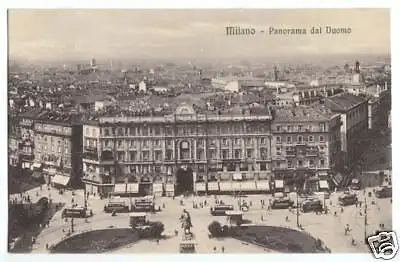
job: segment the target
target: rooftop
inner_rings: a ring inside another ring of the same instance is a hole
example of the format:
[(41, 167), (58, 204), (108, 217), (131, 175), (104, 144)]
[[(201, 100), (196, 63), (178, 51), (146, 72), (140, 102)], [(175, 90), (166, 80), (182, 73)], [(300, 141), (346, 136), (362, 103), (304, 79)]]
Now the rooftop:
[(324, 99), (325, 105), (331, 109), (332, 111), (339, 112), (344, 112), (349, 110), (353, 108), (364, 101), (366, 101), (362, 98), (348, 93), (340, 93), (333, 96)]
[(78, 125), (84, 122), (84, 116), (81, 114), (74, 114), (58, 111), (54, 111), (39, 109), (33, 109), (31, 110), (26, 112), (21, 116), (36, 120), (40, 122), (53, 123), (63, 124), (66, 125)]
[(291, 108), (277, 108), (275, 112), (275, 122), (308, 122), (327, 121), (332, 118), (335, 114), (328, 108), (323, 105), (315, 104), (312, 106), (299, 106)]

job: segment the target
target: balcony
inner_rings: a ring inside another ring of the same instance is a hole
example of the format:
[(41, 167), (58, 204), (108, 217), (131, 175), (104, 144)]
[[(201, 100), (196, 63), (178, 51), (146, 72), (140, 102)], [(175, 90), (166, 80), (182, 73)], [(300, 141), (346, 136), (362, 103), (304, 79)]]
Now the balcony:
[(89, 146), (84, 146), (84, 151), (91, 152), (96, 152), (97, 155), (97, 147)]
[(83, 152), (82, 158), (86, 160), (99, 161), (98, 155), (97, 152), (93, 152), (87, 151), (88, 152)]
[(306, 152), (306, 156), (318, 156), (319, 152), (318, 150), (307, 150)]
[(290, 151), (286, 151), (286, 156), (289, 157), (295, 157), (296, 155), (296, 151), (292, 150)]

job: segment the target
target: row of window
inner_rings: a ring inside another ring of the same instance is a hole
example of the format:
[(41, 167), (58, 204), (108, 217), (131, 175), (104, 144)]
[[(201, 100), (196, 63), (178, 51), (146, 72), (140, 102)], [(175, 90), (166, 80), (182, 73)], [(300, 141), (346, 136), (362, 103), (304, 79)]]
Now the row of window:
[[(221, 150), (219, 155), (218, 150), (214, 149), (209, 149), (208, 152), (207, 159), (205, 150), (197, 149), (195, 157), (194, 154), (191, 155), (189, 150), (181, 150), (180, 153), (179, 159), (195, 159), (199, 160), (214, 159), (242, 159), (243, 157), (248, 158), (256, 158), (255, 150), (251, 149), (244, 150), (240, 149), (234, 149), (233, 151), (226, 149)], [(162, 150), (156, 150), (152, 153), (150, 150), (136, 151), (131, 151), (127, 152), (123, 151), (119, 151), (115, 154), (118, 161), (130, 161), (134, 162), (139, 161), (153, 161), (171, 160), (175, 159), (173, 150), (169, 149), (165, 151), (165, 157)], [(266, 160), (268, 157), (268, 152), (267, 148), (260, 148), (259, 159)]]
[[(117, 140), (117, 147), (121, 148), (127, 146), (131, 148), (135, 148), (141, 146), (147, 148), (152, 146), (157, 147), (161, 147), (164, 140), (160, 140), (154, 139), (156, 140)], [(210, 141), (210, 146), (217, 146), (219, 142), (223, 146), (227, 147), (231, 145), (238, 146), (242, 146), (243, 138), (239, 138), (229, 139), (224, 138), (220, 140), (215, 139), (215, 140)], [(89, 147), (97, 147), (97, 141), (93, 139), (86, 139), (85, 145)], [(258, 139), (254, 138), (244, 138), (245, 145), (249, 146), (254, 144)], [(104, 140), (103, 147), (113, 147), (113, 140)], [(196, 145), (200, 148), (204, 146), (206, 140), (197, 140)], [(267, 145), (267, 139), (263, 137), (259, 139), (259, 144), (263, 145)], [(166, 147), (172, 147), (174, 142), (173, 140), (165, 140)]]
[[(320, 151), (324, 152), (326, 148), (325, 146), (321, 145), (322, 146), (308, 147), (306, 150), (306, 152), (315, 151)], [(287, 147), (283, 147), (286, 151), (287, 153), (290, 152), (294, 152), (296, 151), (295, 147), (289, 146), (285, 146)], [(282, 156), (281, 150), (282, 152), (282, 147), (279, 146), (277, 147), (276, 148), (276, 155), (280, 156), (281, 154)], [(298, 150), (299, 152), (303, 150)]]
[[(306, 137), (308, 136), (305, 137), (301, 135), (297, 136), (297, 141), (293, 141), (292, 136), (287, 136), (286, 139), (286, 143), (291, 143), (295, 142), (299, 143), (310, 142), (312, 143), (317, 141), (315, 141), (315, 136), (310, 135), (310, 136)], [(281, 137), (279, 136), (275, 136), (276, 143), (279, 144), (283, 142)], [(320, 135), (318, 141), (322, 143), (325, 142), (325, 136)]]
[(45, 153), (37, 153), (39, 154), (35, 154), (35, 161), (42, 162), (52, 162), (56, 164), (62, 164), (60, 163), (62, 162), (58, 163), (61, 159), (64, 166), (71, 166), (71, 158), (66, 156), (64, 156), (61, 158), (58, 156), (53, 155)]
[(52, 153), (56, 153), (60, 154), (64, 152), (65, 154), (69, 154), (70, 152), (70, 150), (68, 146), (66, 145), (62, 146), (62, 145), (59, 141), (57, 144), (53, 143), (49, 146), (46, 144), (37, 144), (36, 148), (35, 146), (35, 151), (40, 152), (46, 153), (47, 152)]
[[(106, 136), (155, 136), (164, 134), (167, 135), (172, 135), (175, 133), (179, 135), (202, 134), (225, 134), (236, 133), (236, 134), (244, 132), (249, 133), (264, 133), (269, 131), (269, 125), (262, 123), (256, 123), (254, 124), (247, 124), (246, 126), (242, 124), (224, 125), (211, 125), (207, 127), (200, 125), (196, 126), (192, 125), (179, 125), (175, 126), (169, 125), (162, 126), (134, 127), (106, 127), (100, 129), (100, 134)], [(85, 127), (85, 135), (90, 136), (97, 137), (97, 128)]]
[(291, 126), (293, 125), (275, 125), (275, 127), (274, 129), (278, 132), (325, 132), (327, 131), (327, 127), (326, 123), (322, 123), (319, 123), (318, 129), (316, 126), (310, 125), (306, 126), (300, 125)]
[[(314, 160), (310, 159), (311, 160), (297, 160), (296, 162), (291, 160), (287, 160), (286, 163), (286, 167), (288, 168), (305, 167), (309, 167), (311, 168), (316, 167), (316, 163)], [(321, 159), (317, 162), (319, 163), (319, 167), (325, 167), (326, 163), (326, 161), (325, 159)], [(276, 162), (274, 167), (281, 168), (282, 166), (280, 162)]]

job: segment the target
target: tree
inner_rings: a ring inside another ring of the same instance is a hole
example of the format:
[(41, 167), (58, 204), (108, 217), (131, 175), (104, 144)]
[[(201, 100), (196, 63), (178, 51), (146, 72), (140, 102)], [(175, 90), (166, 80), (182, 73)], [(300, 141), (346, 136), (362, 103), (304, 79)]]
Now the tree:
[(216, 236), (222, 235), (221, 234), (221, 225), (218, 221), (214, 221), (209, 224), (208, 229), (211, 235), (215, 237)]

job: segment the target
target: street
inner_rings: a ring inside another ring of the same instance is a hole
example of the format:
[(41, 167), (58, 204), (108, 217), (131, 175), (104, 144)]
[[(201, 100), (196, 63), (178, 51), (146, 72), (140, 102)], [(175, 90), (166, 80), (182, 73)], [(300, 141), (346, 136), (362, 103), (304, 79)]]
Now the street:
[[(146, 240), (112, 251), (117, 253), (136, 252), (173, 252), (178, 251), (179, 237), (174, 236), (174, 230), (180, 231), (179, 217), (184, 207), (191, 214), (193, 226), (192, 230), (195, 235), (197, 243), (197, 252), (210, 254), (215, 246), (218, 253), (223, 245), (226, 252), (250, 253), (271, 252), (260, 247), (246, 244), (234, 239), (208, 239), (208, 225), (215, 220), (223, 224), (227, 223), (225, 216), (210, 216), (209, 210), (216, 200), (213, 196), (196, 196), (183, 199), (184, 206), (180, 205), (180, 197), (173, 198), (160, 197), (156, 199), (156, 204), (164, 207), (161, 212), (148, 215), (151, 221), (161, 221), (165, 226), (165, 238), (158, 243)], [(364, 243), (364, 206), (356, 208), (354, 205), (343, 207), (343, 214), (337, 200), (340, 193), (331, 193), (331, 197), (325, 201), (329, 210), (329, 214), (300, 213), (299, 221), (304, 230), (316, 238), (320, 238), (332, 252), (367, 252), (368, 248)], [(249, 220), (250, 224), (286, 227), (296, 229), (296, 209), (270, 210), (261, 207), (261, 200), (264, 199), (268, 203), (272, 195), (251, 195), (241, 198), (251, 205), (249, 211), (244, 213), (244, 219)], [(129, 213), (119, 213), (115, 216), (103, 212), (103, 207), (107, 200), (89, 195), (88, 208), (93, 210), (94, 216), (85, 221), (84, 219), (74, 219), (74, 234), (86, 231), (114, 227), (129, 227)], [(61, 210), (52, 217), (49, 227), (45, 227), (37, 237), (32, 252), (37, 253), (46, 252), (46, 244), (50, 245), (58, 242), (64, 238), (71, 227), (71, 220), (66, 221), (61, 218)], [(373, 197), (367, 197), (367, 236), (379, 228), (379, 224), (383, 223), (387, 229), (391, 229), (391, 206), (390, 199), (377, 199)], [(76, 190), (74, 195), (68, 190), (61, 195), (54, 189), (35, 188), (25, 193), (33, 197), (32, 201), (40, 197), (40, 193), (46, 196), (50, 195), (53, 202), (65, 202), (68, 206), (73, 198), (75, 203), (83, 206), (83, 191)], [(234, 205), (238, 210), (238, 199), (231, 196), (217, 196), (217, 200)], [(202, 208), (193, 208), (193, 203), (198, 203), (207, 201), (207, 205)], [(346, 223), (350, 225), (351, 231), (347, 236), (344, 231)], [(360, 202), (364, 200), (364, 194), (362, 190), (358, 194)], [(353, 238), (357, 244), (350, 244)], [(39, 196), (36, 197), (36, 192), (39, 192)], [(373, 189), (367, 189), (368, 193)], [(336, 210), (337, 216), (333, 215)], [(376, 204), (372, 205), (373, 200)]]

